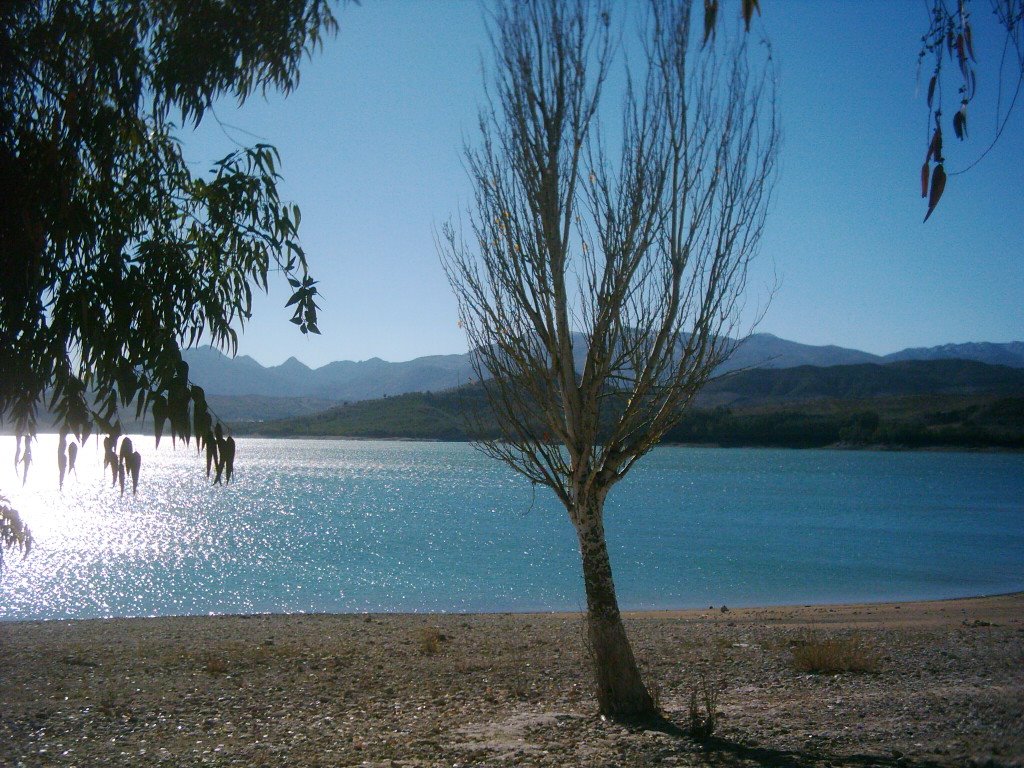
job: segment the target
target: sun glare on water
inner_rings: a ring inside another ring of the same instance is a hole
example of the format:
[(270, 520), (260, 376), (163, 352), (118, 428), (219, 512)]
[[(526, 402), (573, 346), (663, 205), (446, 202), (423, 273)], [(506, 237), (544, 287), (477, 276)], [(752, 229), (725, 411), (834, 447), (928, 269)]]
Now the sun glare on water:
[[(169, 563), (182, 556), (185, 548), (198, 544), (203, 532), (190, 529), (182, 516), (169, 513), (184, 488), (202, 482), (202, 463), (193, 450), (180, 445), (175, 451), (168, 440), (156, 450), (151, 438), (135, 437), (144, 461), (138, 494), (131, 493), (130, 480), (123, 494), (104, 469), (102, 443), (94, 438), (79, 449), (74, 471), (68, 470), (61, 488), (57, 460), (58, 436), (46, 433), (32, 443), (32, 461), (23, 484), (20, 467), (12, 465), (16, 450), (14, 437), (0, 437), (0, 456), (6, 457), (0, 472), (0, 488), (31, 530), (35, 546), (24, 561), (14, 552), (7, 554), (6, 587), (21, 600), (37, 605), (55, 605), (82, 601), (70, 595), (83, 592), (97, 600), (91, 612), (103, 613), (113, 570), (123, 571), (127, 563), (162, 560)], [(145, 589), (145, 577), (132, 588)]]

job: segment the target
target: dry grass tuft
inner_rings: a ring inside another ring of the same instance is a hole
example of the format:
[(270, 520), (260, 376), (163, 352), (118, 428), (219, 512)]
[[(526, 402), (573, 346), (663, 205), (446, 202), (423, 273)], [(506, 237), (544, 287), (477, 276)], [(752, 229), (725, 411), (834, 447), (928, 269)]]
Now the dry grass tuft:
[(717, 724), (718, 714), (717, 707), (719, 698), (724, 686), (722, 680), (701, 671), (696, 682), (692, 687), (689, 704), (689, 729), (692, 737), (699, 740), (709, 738), (714, 732)]
[(879, 658), (874, 649), (858, 636), (839, 638), (818, 638), (812, 635), (807, 635), (796, 644), (793, 650), (793, 664), (796, 669), (803, 672), (821, 674), (860, 673), (876, 673), (879, 668)]
[(192, 652), (168, 654), (163, 657), (163, 664), (174, 665), (184, 661), (190, 664), (198, 664), (207, 673), (213, 675), (226, 674), (230, 669), (237, 671), (258, 669), (271, 666), (301, 656), (300, 649), (294, 646), (258, 645), (239, 642), (232, 642), (218, 645), (201, 652)]
[(643, 677), (644, 684), (653, 702), (655, 708), (658, 712), (662, 712), (662, 689), (661, 682), (655, 674), (649, 671), (645, 670)]

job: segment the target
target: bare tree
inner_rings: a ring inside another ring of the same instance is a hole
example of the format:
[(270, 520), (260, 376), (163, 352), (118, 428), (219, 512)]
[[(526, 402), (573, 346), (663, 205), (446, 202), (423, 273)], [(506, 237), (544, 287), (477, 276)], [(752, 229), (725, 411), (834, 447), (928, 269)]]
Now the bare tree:
[(460, 303), (460, 316), (502, 438), (478, 443), (487, 454), (503, 460), (532, 481), (550, 487), (565, 506), (578, 535), (587, 600), (587, 624), (601, 713), (618, 716), (650, 715), (656, 708), (643, 682), (621, 620), (603, 528), (604, 503), (610, 490), (679, 418), (715, 368), (730, 353), (750, 261), (756, 252), (773, 183), (778, 133), (770, 67), (753, 65), (745, 39), (691, 44), (691, 3), (653, 0), (644, 22), (645, 71), (628, 79), (616, 152), (598, 130), (601, 100), (612, 66), (613, 34), (609, 11), (582, 0), (507, 1), (494, 16), (492, 36), (497, 58), (487, 106), (480, 118), (481, 142), (465, 154), (476, 193), (468, 224), (472, 239), (449, 223), (438, 238), (441, 258)]

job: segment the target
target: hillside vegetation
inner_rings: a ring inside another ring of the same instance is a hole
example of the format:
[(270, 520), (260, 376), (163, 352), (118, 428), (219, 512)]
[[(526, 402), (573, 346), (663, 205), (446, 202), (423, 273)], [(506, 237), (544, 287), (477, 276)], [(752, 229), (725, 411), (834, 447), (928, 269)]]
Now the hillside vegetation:
[[(800, 447), (846, 446), (941, 447), (1024, 449), (1024, 371), (963, 360), (939, 360), (841, 366), (748, 370), (711, 381), (696, 405), (666, 437), (668, 442), (732, 446), (777, 446)], [(421, 392), (339, 406), (316, 414), (284, 420), (233, 424), (235, 434), (297, 437), (301, 436), (457, 440), (496, 435), (496, 428), (487, 415), (482, 387), (473, 385), (437, 393)], [(615, 397), (609, 397), (609, 412), (615, 408)]]

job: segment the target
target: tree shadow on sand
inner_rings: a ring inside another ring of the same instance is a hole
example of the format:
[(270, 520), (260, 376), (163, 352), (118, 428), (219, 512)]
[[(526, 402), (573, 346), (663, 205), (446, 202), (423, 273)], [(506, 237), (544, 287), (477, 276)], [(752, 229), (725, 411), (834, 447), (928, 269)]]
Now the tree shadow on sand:
[[(634, 731), (656, 731), (683, 742), (679, 746), (684, 748), (688, 756), (694, 757), (694, 747), (698, 750), (697, 762), (711, 766), (721, 766), (725, 768), (759, 766), (774, 768), (820, 768), (827, 766), (842, 768), (942, 768), (945, 764), (929, 759), (917, 759), (905, 756), (859, 753), (839, 753), (815, 747), (799, 750), (777, 748), (751, 741), (741, 741), (715, 736), (696, 738), (685, 728), (667, 718), (660, 716), (651, 719), (622, 721), (622, 725)], [(1004, 768), (999, 764), (991, 762), (985, 764), (987, 768)]]

